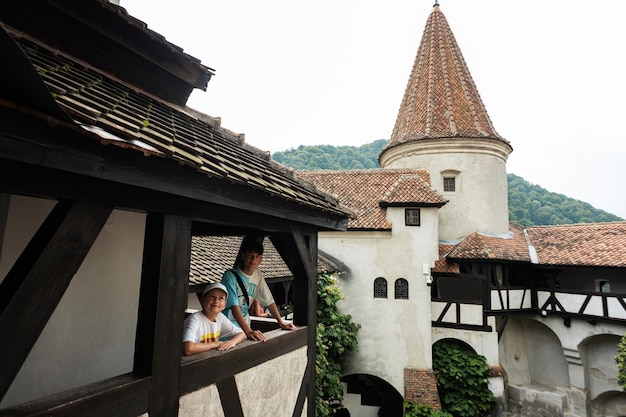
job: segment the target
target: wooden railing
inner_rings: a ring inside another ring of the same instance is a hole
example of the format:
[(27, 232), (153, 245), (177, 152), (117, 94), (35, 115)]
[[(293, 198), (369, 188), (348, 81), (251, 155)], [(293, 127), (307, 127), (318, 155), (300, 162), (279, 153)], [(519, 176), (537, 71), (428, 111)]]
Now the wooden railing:
[[(148, 412), (150, 391), (152, 382), (150, 376), (137, 376), (129, 373), (23, 404), (7, 408), (0, 409), (0, 416), (42, 416), (137, 416)], [(307, 345), (307, 328), (303, 327), (293, 331), (274, 330), (267, 333), (268, 341), (264, 343), (245, 341), (233, 349), (225, 352), (212, 351), (181, 358), (182, 369), (179, 393), (183, 395), (213, 384), (228, 383), (237, 374)], [(277, 370), (277, 377), (281, 374)]]

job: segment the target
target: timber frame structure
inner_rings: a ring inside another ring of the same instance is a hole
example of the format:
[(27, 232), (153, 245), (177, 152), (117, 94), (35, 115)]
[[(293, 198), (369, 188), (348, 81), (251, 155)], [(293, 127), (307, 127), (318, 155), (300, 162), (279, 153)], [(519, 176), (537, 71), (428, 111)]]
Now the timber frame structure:
[[(3, 58), (0, 83), (0, 244), (4, 230), (8, 200), (15, 194), (55, 201), (54, 207), (0, 284), (0, 334), (12, 335), (11, 342), (0, 344), (0, 398), (4, 397), (113, 210), (145, 213), (146, 219), (132, 372), (11, 408), (0, 409), (0, 415), (132, 415), (169, 416), (178, 414), (179, 396), (210, 384), (217, 384), (226, 415), (243, 415), (232, 377), (237, 373), (305, 345), (309, 362), (292, 415), (314, 415), (317, 232), (321, 230), (345, 230), (351, 212), (340, 206), (336, 199), (295, 178), (289, 170), (270, 160), (269, 155), (245, 143), (243, 137), (220, 127), (220, 121), (185, 107), (186, 98), (194, 88), (204, 89), (213, 72), (126, 13), (125, 9), (103, 0), (32, 0), (0, 5), (0, 42)], [(249, 235), (269, 237), (294, 276), (294, 322), (299, 328), (253, 349), (241, 348), (218, 355), (212, 354), (180, 359), (183, 318), (187, 300), (191, 240), (194, 235)]]

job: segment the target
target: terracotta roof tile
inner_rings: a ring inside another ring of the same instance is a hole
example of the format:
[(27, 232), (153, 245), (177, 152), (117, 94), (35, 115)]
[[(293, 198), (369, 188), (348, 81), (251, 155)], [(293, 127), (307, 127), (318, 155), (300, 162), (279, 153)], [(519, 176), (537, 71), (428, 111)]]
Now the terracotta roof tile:
[[(456, 245), (440, 244), (440, 256), (445, 256), (447, 261), (462, 261), (485, 260), (535, 263), (547, 266), (626, 267), (626, 222), (610, 222), (604, 223), (546, 226), (535, 226), (524, 229), (520, 226), (511, 223), (509, 236), (495, 236), (476, 232), (469, 235)], [(445, 261), (441, 257), (436, 266), (436, 272), (447, 272)], [(536, 260), (531, 257), (531, 253), (536, 253)], [(442, 249), (447, 252), (442, 254)]]
[(539, 265), (588, 266), (626, 267), (626, 222), (609, 222), (601, 223), (549, 226), (538, 226), (528, 228), (527, 233), (537, 253)]
[(456, 246), (451, 244), (439, 244), (439, 259), (435, 261), (435, 265), (432, 269), (432, 272), (439, 273), (459, 274), (459, 268), (458, 264), (452, 261), (447, 259), (446, 255)]
[(371, 170), (322, 171), (297, 171), (295, 175), (314, 184), (317, 188), (337, 196), (341, 205), (349, 208), (356, 213), (356, 217), (348, 220), (348, 229), (375, 230), (391, 230), (391, 225), (386, 219), (386, 211), (384, 206), (394, 205), (441, 206), (447, 201), (435, 192), (430, 186), (430, 178), (427, 170), (411, 169), (373, 169)]
[(496, 131), (492, 124), (465, 62), (459, 47), (443, 13), (435, 6), (427, 21), (396, 121), (387, 149), (403, 143), (432, 138), (487, 138), (507, 142)]
[(448, 255), (448, 259), (467, 260), (490, 260), (530, 262), (530, 257), (528, 249), (528, 244), (522, 227), (514, 224), (510, 224), (510, 231), (508, 235), (504, 236), (498, 236), (475, 232), (467, 236), (458, 244), (454, 248)]
[(431, 188), (429, 184), (419, 175), (402, 175), (383, 197), (380, 201), (380, 206), (393, 206), (422, 205), (420, 206), (430, 205), (440, 207), (444, 205), (448, 201)]

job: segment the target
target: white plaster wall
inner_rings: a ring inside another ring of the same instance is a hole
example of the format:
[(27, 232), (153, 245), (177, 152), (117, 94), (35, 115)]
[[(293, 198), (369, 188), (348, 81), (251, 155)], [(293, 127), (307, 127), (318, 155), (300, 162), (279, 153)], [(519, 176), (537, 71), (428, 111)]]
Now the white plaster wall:
[(308, 359), (307, 354), (308, 349), (306, 346), (289, 353), (268, 361), (235, 376), (240, 398), (242, 402), (242, 408), (244, 416), (288, 416), (292, 415), (305, 372)]
[[(460, 308), (460, 319), (463, 324), (482, 326), (483, 324), (483, 306), (475, 304), (462, 304)], [(431, 312), (432, 316), (436, 321), (441, 316), (447, 304), (446, 302), (432, 302), (431, 307)], [(457, 311), (454, 307), (448, 309), (441, 319), (442, 322), (455, 324), (459, 318), (457, 315)]]
[(525, 385), (531, 383), (531, 379), (529, 363), (529, 356), (525, 340), (526, 338), (521, 320), (511, 318), (508, 321), (501, 339), (499, 343), (499, 351), (500, 363), (507, 375), (509, 385)]
[(353, 415), (359, 417), (378, 417), (379, 413), (380, 407), (376, 406), (361, 405), (361, 394), (351, 394), (344, 391), (344, 396), (343, 405), (350, 411), (350, 415)]
[(620, 337), (615, 335), (600, 335), (589, 338), (585, 341), (584, 358), (586, 373), (586, 386), (589, 398), (594, 399), (605, 392), (620, 391), (624, 390), (617, 381), (617, 376), (618, 368), (614, 358), (617, 354), (617, 347), (620, 341)]
[(498, 336), (496, 331), (488, 332), (483, 332), (455, 329), (442, 328), (432, 327), (432, 341), (433, 345), (437, 342), (444, 339), (456, 339), (464, 342), (473, 348), (476, 353), (485, 357), (486, 361), (489, 366), (499, 366)]
[[(76, 274), (1, 404), (4, 407), (132, 371), (145, 220), (144, 214), (115, 210), (111, 215), (90, 252)], [(12, 196), (9, 211), (0, 266), (2, 280), (6, 274), (55, 203), (48, 200)]]
[(179, 408), (178, 417), (195, 417), (199, 416), (212, 417), (224, 417), (225, 415), (222, 408), (219, 392), (216, 385), (211, 385), (183, 396), (179, 400)]
[[(481, 231), (497, 234), (506, 234), (509, 229), (508, 206), (508, 189), (506, 169), (506, 161), (511, 150), (508, 146), (499, 141), (473, 138), (469, 139), (455, 138), (412, 142), (393, 148), (381, 156), (381, 165), (385, 168), (421, 168), (429, 171), (432, 187), (450, 201), (440, 210), (439, 231), (439, 239), (446, 241), (454, 241), (462, 238), (475, 231)], [(443, 173), (451, 170), (458, 171), (455, 192), (443, 192)]]
[[(558, 337), (565, 353), (565, 357), (569, 366), (570, 384), (581, 389), (586, 387), (583, 363), (586, 359), (585, 358), (586, 341), (591, 340), (596, 336), (611, 335), (621, 338), (625, 331), (623, 325), (612, 323), (602, 322), (598, 322), (594, 325), (584, 320), (572, 319), (569, 327), (565, 326), (563, 320), (558, 317), (549, 316), (546, 318), (540, 318), (536, 316), (535, 320), (546, 326)], [(606, 366), (614, 366), (613, 354), (607, 356), (603, 356)]]
[[(423, 273), (423, 263), (432, 268), (438, 255), (437, 226), (437, 208), (421, 208), (421, 226), (404, 226), (404, 208), (388, 208), (386, 217), (393, 225), (393, 232), (324, 232), (319, 234), (319, 249), (346, 263), (350, 272), (339, 277), (338, 284), (347, 298), (339, 303), (340, 310), (352, 315), (353, 321), (362, 325), (359, 334), (359, 350), (350, 357), (344, 369), (344, 374), (363, 373), (379, 377), (393, 385), (400, 394), (404, 395), (404, 368), (432, 369), (430, 297), (430, 288), (426, 284), (426, 277)], [(405, 278), (409, 284), (409, 300), (394, 300), (394, 281), (399, 278)], [(376, 277), (386, 278), (388, 287), (388, 299), (373, 298), (373, 284)]]
[[(308, 347), (305, 346), (238, 374), (235, 377), (244, 416), (291, 416), (293, 413), (308, 361), (307, 352)], [(216, 385), (212, 385), (181, 397), (179, 404), (179, 417), (194, 417), (198, 416), (211, 417), (223, 417), (224, 414)], [(306, 401), (301, 415), (306, 415)], [(280, 377), (276, 376), (279, 369)], [(212, 372), (208, 368), (206, 372)]]
[[(569, 326), (565, 326), (563, 318), (550, 316), (543, 318), (532, 316), (510, 319), (500, 342), (500, 358), (502, 366), (506, 370), (509, 385), (531, 392), (534, 384), (540, 383), (544, 384), (543, 390), (550, 389), (555, 393), (566, 392), (569, 399), (569, 406), (576, 410), (585, 410), (585, 394), (579, 393), (588, 393), (588, 399), (592, 400), (590, 416), (623, 415), (611, 413), (610, 408), (626, 409), (626, 395), (621, 394), (621, 389), (616, 383), (617, 367), (614, 358), (619, 340), (624, 332), (624, 327), (618, 324), (604, 323), (591, 324), (584, 320), (572, 319)], [(577, 411), (571, 415), (587, 415)], [(604, 404), (609, 396), (612, 402)], [(611, 397), (616, 392), (620, 392), (619, 396)]]

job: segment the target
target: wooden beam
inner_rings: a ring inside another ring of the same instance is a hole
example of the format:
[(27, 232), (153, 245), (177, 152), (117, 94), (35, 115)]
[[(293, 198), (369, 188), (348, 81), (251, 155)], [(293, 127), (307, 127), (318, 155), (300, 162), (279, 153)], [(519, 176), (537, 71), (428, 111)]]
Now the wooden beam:
[[(152, 388), (153, 382), (149, 376), (142, 377), (129, 373), (18, 405), (0, 410), (0, 417), (27, 417), (76, 416), (107, 417), (138, 416), (148, 412), (150, 397), (156, 394)], [(245, 341), (232, 350), (220, 352), (214, 350), (200, 354), (178, 358), (178, 363), (182, 366), (181, 395), (230, 379), (235, 375), (306, 346), (307, 329), (303, 328), (293, 331), (278, 331), (264, 343)]]
[[(29, 195), (56, 196), (60, 198), (115, 202), (117, 207), (188, 215), (196, 221), (202, 220), (235, 227), (254, 227), (255, 223), (247, 220), (247, 216), (256, 216), (256, 226), (268, 230), (267, 224), (273, 218), (283, 226), (279, 231), (286, 232), (290, 229), (284, 226), (295, 222), (314, 225), (327, 230), (346, 230), (348, 218), (337, 212), (328, 212), (288, 197), (281, 197), (249, 185), (207, 175), (193, 167), (181, 167), (178, 162), (153, 155), (147, 157), (141, 152), (112, 145), (104, 146), (98, 141), (59, 127), (51, 130), (44, 123), (14, 112), (7, 112), (0, 108), (0, 177), (10, 176), (11, 180), (0, 184), (0, 192)], [(13, 134), (29, 140), (15, 140), (4, 132), (10, 128)], [(30, 181), (31, 176), (36, 176), (39, 181)], [(213, 208), (223, 210), (216, 213)], [(19, 160), (15, 160), (15, 155), (19, 155)]]
[(294, 323), (299, 326), (315, 326), (316, 322), (316, 302), (310, 303), (310, 300), (316, 300), (317, 280), (317, 235), (314, 233), (306, 233), (295, 229), (289, 234), (274, 234), (270, 235), (270, 239), (275, 247), (294, 276)]
[(137, 378), (130, 374), (125, 374), (80, 387), (75, 389), (66, 391), (29, 402), (6, 408), (0, 409), (0, 417), (54, 417), (68, 416), (111, 417), (139, 416), (147, 412), (150, 392), (150, 378)]
[(219, 393), (221, 405), (225, 415), (229, 417), (245, 417), (242, 408), (241, 401), (237, 387), (236, 381), (234, 375), (217, 383), (217, 388)]
[(152, 385), (149, 411), (151, 416), (161, 416), (176, 415), (178, 411), (180, 384), (180, 360), (182, 353), (182, 339), (184, 315), (187, 299), (189, 268), (191, 252), (191, 219), (187, 217), (150, 214), (147, 220), (144, 247), (144, 256), (137, 331), (134, 370), (137, 375), (152, 374)]
[(11, 338), (11, 343), (0, 343), (0, 398), (3, 398), (58, 304), (113, 210), (112, 206), (73, 201), (58, 202), (40, 227), (0, 285), (0, 333)]
[(294, 323), (299, 326), (307, 325), (308, 354), (307, 373), (310, 377), (306, 388), (307, 400), (307, 415), (315, 415), (315, 389), (316, 331), (317, 319), (316, 315), (317, 299), (317, 234), (305, 232), (294, 228), (291, 234), (271, 235), (270, 239), (285, 262), (294, 275)]
[[(195, 355), (182, 357), (181, 396), (231, 377), (245, 371), (287, 354), (307, 345), (307, 337), (308, 329), (301, 328), (293, 331), (276, 330), (278, 336), (270, 337), (263, 343), (246, 340), (233, 349), (226, 351), (217, 351), (213, 350)], [(313, 417), (314, 413), (309, 415)]]

